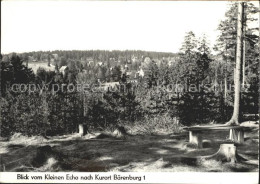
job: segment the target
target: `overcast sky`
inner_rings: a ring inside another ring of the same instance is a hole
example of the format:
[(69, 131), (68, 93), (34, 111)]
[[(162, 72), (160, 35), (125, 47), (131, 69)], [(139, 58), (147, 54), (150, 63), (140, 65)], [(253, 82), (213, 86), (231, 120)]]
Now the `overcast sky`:
[(194, 2), (181, 2), (177, 1), (173, 2), (168, 1), (164, 2), (160, 1), (154, 2), (140, 1), (142, 2), (116, 1), (105, 2), (89, 1), (50, 1), (46, 2), (38, 1), (1, 1), (2, 8), (1, 15), (1, 53), (18, 52), (23, 52), (45, 50), (88, 50), (92, 49), (121, 50), (142, 50), (155, 51), (176, 52), (180, 49), (185, 33), (191, 30), (198, 36), (205, 33), (213, 45), (217, 35), (216, 30), (220, 20), (224, 18), (224, 14), (227, 9), (228, 2), (204, 2), (200, 1)]

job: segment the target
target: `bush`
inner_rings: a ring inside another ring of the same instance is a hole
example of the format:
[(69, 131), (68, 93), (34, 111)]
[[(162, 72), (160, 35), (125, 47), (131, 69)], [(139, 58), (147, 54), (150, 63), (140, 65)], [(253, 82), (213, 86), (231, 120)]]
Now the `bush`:
[(135, 121), (134, 123), (130, 122), (127, 122), (121, 124), (132, 134), (164, 134), (177, 133), (182, 131), (182, 125), (180, 124), (178, 119), (176, 118), (171, 117), (170, 114), (166, 113), (165, 114), (149, 115), (145, 115), (143, 119), (141, 120)]

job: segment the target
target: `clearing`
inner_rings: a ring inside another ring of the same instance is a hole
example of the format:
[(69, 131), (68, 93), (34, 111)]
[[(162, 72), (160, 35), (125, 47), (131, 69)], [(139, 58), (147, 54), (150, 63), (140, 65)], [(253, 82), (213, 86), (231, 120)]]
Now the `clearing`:
[(148, 171), (193, 172), (258, 172), (258, 148), (259, 141), (258, 137), (259, 129), (258, 124), (254, 122), (255, 126), (251, 126), (250, 130), (245, 132), (245, 142), (241, 145), (237, 145), (237, 153), (248, 160), (236, 163), (224, 163), (214, 160), (205, 160), (200, 156), (210, 155), (218, 151), (220, 143), (224, 140), (228, 138), (229, 131), (215, 131), (211, 133), (205, 133), (203, 142), (204, 148), (200, 149), (194, 149), (188, 145), (188, 132), (182, 132), (177, 134), (161, 135), (130, 135), (123, 139), (119, 139), (109, 136), (101, 136), (98, 134), (88, 135), (81, 137), (77, 134), (62, 136), (54, 136), (47, 139), (40, 136), (28, 137), (16, 134), (9, 139), (0, 141), (0, 151), (1, 171), (74, 171), (91, 172), (120, 171), (127, 172), (142, 171), (146, 172)]

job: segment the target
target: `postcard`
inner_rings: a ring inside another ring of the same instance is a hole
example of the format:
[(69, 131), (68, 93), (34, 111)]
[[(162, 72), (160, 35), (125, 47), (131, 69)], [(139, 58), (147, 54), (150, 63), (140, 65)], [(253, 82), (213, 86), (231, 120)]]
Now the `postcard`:
[(259, 90), (259, 1), (114, 1), (70, 0), (30, 1), (2, 0), (1, 5), (1, 51), (0, 82), (1, 86), (0, 127), (0, 183), (230, 183), (259, 183), (259, 115), (260, 109)]

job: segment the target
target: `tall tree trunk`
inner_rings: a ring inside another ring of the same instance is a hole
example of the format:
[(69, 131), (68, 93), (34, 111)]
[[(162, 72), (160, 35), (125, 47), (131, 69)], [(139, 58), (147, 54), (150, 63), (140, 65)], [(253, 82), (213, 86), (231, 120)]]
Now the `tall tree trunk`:
[[(258, 112), (260, 112), (260, 101), (258, 100)], [(258, 70), (259, 72), (260, 70), (260, 65), (258, 62)], [(259, 80), (259, 73), (258, 71), (257, 79), (258, 82)], [(260, 85), (258, 85), (258, 90), (260, 93)], [(260, 27), (259, 25), (259, 35), (258, 36), (260, 37)], [(260, 47), (260, 38), (259, 39), (258, 38), (259, 45)], [(259, 12), (259, 21), (260, 19), (260, 10)], [(258, 98), (259, 99), (260, 96), (258, 92), (258, 96), (257, 94)], [(259, 2), (259, 8), (260, 6), (260, 0)]]
[(48, 123), (48, 109), (47, 96), (47, 92), (45, 91), (44, 90), (42, 95), (43, 95), (42, 101), (43, 105), (43, 116), (44, 130), (43, 135), (46, 136), (46, 134)]
[(227, 97), (227, 78), (225, 75), (224, 82), (224, 101), (226, 104), (227, 99), (226, 101)]
[(215, 79), (214, 84), (214, 91), (215, 93), (218, 89), (217, 90), (218, 85), (217, 78), (218, 75), (217, 70), (217, 66), (215, 69), (215, 77), (214, 81)]
[(243, 21), (243, 16), (244, 2), (239, 2), (238, 4), (237, 31), (237, 40), (236, 59), (236, 65), (234, 79), (235, 86), (234, 97), (234, 108), (232, 117), (230, 121), (225, 124), (228, 125), (239, 125), (239, 121), (240, 105), (240, 99), (241, 81), (241, 69), (242, 51), (242, 42), (243, 28), (243, 24), (242, 19)]
[(242, 89), (244, 89), (245, 85), (244, 87), (245, 83), (245, 47), (246, 43), (245, 45), (245, 38), (243, 41), (243, 54), (242, 69)]
[(245, 83), (245, 70), (246, 54), (246, 38), (245, 40), (246, 32), (246, 21), (247, 19), (246, 14), (246, 10), (244, 7), (243, 16), (243, 22), (242, 20), (243, 26), (243, 49), (242, 54), (243, 52), (242, 57), (242, 64), (241, 62), (242, 68), (242, 88), (244, 91)]
[[(227, 99), (227, 56), (225, 60), (224, 76), (224, 107), (226, 105)], [(227, 44), (226, 42), (225, 46), (226, 54), (227, 52)]]

